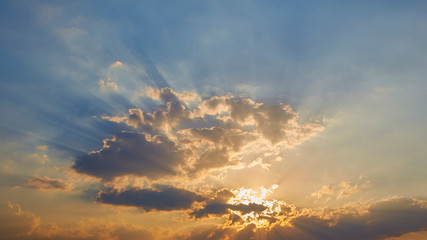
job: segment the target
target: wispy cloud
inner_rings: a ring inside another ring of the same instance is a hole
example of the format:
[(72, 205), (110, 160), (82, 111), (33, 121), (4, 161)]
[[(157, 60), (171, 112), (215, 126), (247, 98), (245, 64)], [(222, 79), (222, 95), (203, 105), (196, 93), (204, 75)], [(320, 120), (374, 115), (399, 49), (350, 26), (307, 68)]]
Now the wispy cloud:
[(348, 181), (341, 181), (339, 184), (335, 185), (325, 185), (321, 187), (318, 191), (311, 193), (311, 196), (315, 197), (319, 199), (325, 197), (327, 201), (328, 200), (332, 197), (339, 199), (347, 197), (367, 188), (370, 186), (370, 181), (367, 181), (363, 183), (359, 184), (352, 184)]
[(70, 189), (70, 185), (66, 183), (59, 179), (54, 179), (47, 177), (33, 177), (29, 178), (27, 183), (26, 186), (33, 188), (41, 189), (54, 190), (66, 190)]

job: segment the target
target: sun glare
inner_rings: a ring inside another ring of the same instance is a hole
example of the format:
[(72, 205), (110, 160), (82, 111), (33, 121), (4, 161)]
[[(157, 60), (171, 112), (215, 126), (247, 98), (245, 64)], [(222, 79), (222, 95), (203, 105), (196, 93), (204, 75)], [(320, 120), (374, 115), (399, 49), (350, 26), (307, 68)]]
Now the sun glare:
[[(241, 188), (232, 192), (236, 195), (227, 202), (230, 204), (236, 206), (236, 209), (230, 209), (231, 213), (240, 217), (241, 221), (232, 225), (238, 227), (245, 227), (253, 223), (257, 228), (270, 228), (278, 224), (281, 225), (288, 225), (293, 208), (294, 207), (282, 201), (271, 199), (267, 199), (272, 192), (279, 187), (275, 184), (268, 188), (263, 187), (255, 188)], [(248, 206), (245, 209), (244, 206)], [(239, 206), (242, 208), (237, 208)]]

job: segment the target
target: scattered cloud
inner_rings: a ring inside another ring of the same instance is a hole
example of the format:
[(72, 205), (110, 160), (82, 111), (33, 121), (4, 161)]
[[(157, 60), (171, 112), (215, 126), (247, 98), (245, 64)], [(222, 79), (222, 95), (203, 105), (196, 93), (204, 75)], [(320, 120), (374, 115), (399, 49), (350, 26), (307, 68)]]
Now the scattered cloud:
[(360, 191), (369, 187), (370, 185), (370, 181), (367, 181), (361, 184), (356, 184), (352, 185), (349, 181), (343, 181), (336, 185), (325, 185), (321, 187), (318, 191), (311, 193), (311, 196), (315, 197), (319, 199), (326, 196), (326, 200), (330, 200), (331, 197), (335, 197), (337, 199), (348, 197)]
[(106, 81), (102, 79), (99, 79), (98, 83), (101, 91), (118, 91), (118, 85), (114, 82), (110, 80), (106, 80)]
[(137, 96), (145, 97), (149, 97), (153, 100), (163, 100), (164, 102), (179, 101), (187, 105), (188, 105), (194, 102), (198, 102), (201, 101), (201, 98), (196, 92), (192, 91), (188, 91), (176, 92), (170, 88), (166, 87), (161, 89), (156, 89), (152, 87), (148, 87), (145, 89), (143, 89), (137, 92), (136, 93)]
[(33, 188), (41, 189), (56, 190), (65, 190), (70, 189), (70, 185), (63, 182), (62, 180), (58, 179), (52, 179), (48, 177), (32, 177), (30, 178), (29, 178), (27, 183), (26, 186)]
[(42, 164), (45, 164), (50, 160), (47, 154), (48, 148), (48, 146), (44, 145), (39, 145), (34, 147), (35, 151), (35, 152), (29, 155), (29, 158), (33, 159), (37, 161)]
[(110, 65), (111, 68), (115, 68), (123, 66), (123, 63), (119, 61), (116, 61)]

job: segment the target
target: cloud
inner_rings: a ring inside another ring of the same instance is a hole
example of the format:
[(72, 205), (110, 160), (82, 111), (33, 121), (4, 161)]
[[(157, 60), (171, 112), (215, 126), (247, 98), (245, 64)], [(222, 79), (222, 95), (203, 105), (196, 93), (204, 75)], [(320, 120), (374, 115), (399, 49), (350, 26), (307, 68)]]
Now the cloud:
[(102, 116), (103, 119), (121, 124), (128, 132), (119, 134), (111, 139), (104, 140), (104, 147), (98, 151), (92, 152), (78, 158), (73, 167), (78, 172), (87, 174), (109, 180), (115, 177), (129, 175), (142, 176), (153, 179), (159, 179), (165, 176), (176, 176), (178, 172), (183, 176), (193, 177), (208, 173), (213, 170), (218, 170), (238, 166), (251, 166), (260, 165), (264, 167), (269, 166), (268, 162), (282, 159), (276, 156), (283, 150), (301, 143), (324, 128), (318, 123), (308, 123), (302, 124), (298, 122), (298, 114), (287, 105), (282, 104), (268, 105), (246, 98), (237, 98), (229, 96), (213, 96), (205, 99), (199, 104), (193, 107), (185, 105), (182, 101), (200, 99), (196, 93), (184, 92), (179, 93), (169, 88), (156, 89), (149, 87), (143, 94), (153, 99), (163, 101), (151, 112), (136, 108), (130, 108), (128, 116)]
[(228, 129), (220, 127), (213, 127), (209, 128), (194, 128), (183, 130), (178, 132), (183, 141), (197, 140), (204, 141), (214, 144), (216, 146), (227, 147), (236, 152), (240, 151), (242, 147), (243, 147), (250, 142), (256, 140), (256, 136), (252, 133), (243, 131), (239, 129)]
[(192, 170), (189, 172), (195, 172), (202, 171), (206, 169), (219, 168), (225, 166), (233, 165), (233, 162), (230, 161), (230, 157), (228, 153), (227, 148), (223, 147), (224, 148), (217, 148), (205, 151), (196, 162), (192, 167)]
[(384, 239), (388, 237), (399, 236), (411, 232), (415, 232), (425, 230), (427, 225), (427, 207), (426, 202), (420, 202), (419, 200), (406, 198), (394, 198), (377, 202), (370, 206), (365, 214), (355, 214), (345, 213), (337, 215), (337, 218), (329, 219), (318, 216), (302, 216), (295, 218), (292, 222), (293, 227), (277, 227), (276, 231), (283, 233), (284, 236), (288, 235), (295, 239), (298, 237), (298, 230), (309, 234), (306, 239), (346, 239), (350, 240), (363, 239), (369, 240), (372, 239)]
[(152, 113), (148, 112), (145, 112), (140, 109), (136, 108), (129, 109), (129, 116), (125, 117), (113, 116), (112, 117), (106, 116), (102, 116), (102, 118), (113, 122), (120, 123), (126, 123), (127, 125), (137, 129), (152, 131), (161, 131), (166, 132), (172, 130), (177, 127), (180, 122), (191, 118), (191, 113), (185, 109), (185, 106), (178, 102), (169, 102), (165, 105), (161, 105), (157, 110)]
[(62, 180), (58, 179), (52, 179), (48, 177), (33, 177), (29, 178), (27, 183), (26, 186), (39, 189), (59, 190), (66, 190), (70, 188), (69, 184), (64, 183)]
[[(293, 217), (289, 225), (276, 225), (271, 229), (262, 228), (258, 229), (253, 223), (240, 230), (233, 228), (223, 227), (200, 231), (193, 231), (185, 238), (194, 240), (201, 239), (249, 239), (254, 238), (274, 240), (284, 239), (305, 240), (373, 240), (386, 239), (399, 236), (413, 232), (418, 232), (427, 230), (427, 201), (417, 199), (403, 198), (393, 198), (376, 202), (370, 205), (363, 213), (358, 213), (357, 209), (349, 209), (347, 210), (339, 208), (320, 212), (304, 211), (300, 212), (298, 216)], [(328, 211), (334, 212), (333, 218)], [(221, 238), (215, 238), (211, 236), (221, 236)]]
[(193, 102), (196, 102), (201, 100), (201, 98), (196, 92), (192, 91), (188, 91), (176, 92), (170, 88), (166, 87), (161, 89), (156, 89), (151, 87), (147, 87), (145, 90), (141, 90), (136, 94), (139, 96), (148, 97), (154, 100), (162, 100), (167, 103), (173, 101), (178, 102), (176, 101), (182, 102), (188, 105)]
[(258, 133), (273, 144), (283, 142), (289, 147), (299, 144), (324, 128), (318, 123), (312, 123), (302, 124), (298, 123), (298, 114), (292, 110), (290, 106), (285, 104), (267, 105), (245, 98), (236, 98), (225, 96), (215, 96), (206, 100), (199, 105), (198, 111), (201, 116), (210, 115), (215, 115), (219, 119), (241, 125), (254, 125)]
[(101, 91), (118, 91), (118, 85), (114, 82), (110, 80), (104, 81), (106, 80), (100, 79), (98, 82), (99, 86)]
[(85, 219), (77, 222), (74, 226), (70, 226), (67, 228), (62, 228), (53, 223), (43, 224), (39, 217), (30, 212), (22, 211), (19, 204), (13, 204), (9, 202), (6, 202), (0, 205), (0, 240), (52, 240), (56, 239), (73, 240), (90, 240), (95, 239), (118, 240), (131, 240), (144, 239), (149, 240), (154, 239), (153, 234), (146, 230), (131, 224), (119, 223), (115, 223), (107, 221), (90, 219)]
[(190, 209), (193, 203), (202, 201), (205, 198), (200, 195), (187, 190), (168, 187), (168, 188), (159, 190), (155, 189), (132, 189), (121, 191), (117, 190), (113, 190), (106, 192), (100, 192), (98, 195), (97, 201), (108, 204), (124, 206), (128, 206), (139, 207), (147, 211), (151, 211), (155, 210), (162, 211), (183, 210)]
[(110, 68), (115, 68), (123, 66), (123, 63), (119, 61), (116, 61), (110, 65)]
[[(302, 124), (298, 122), (298, 116), (297, 112), (293, 111), (289, 105), (282, 104), (266, 105), (247, 98), (238, 98), (227, 96), (213, 96), (203, 101), (197, 106), (191, 109), (181, 103), (183, 99), (194, 99), (198, 98), (198, 94), (188, 92), (178, 93), (169, 88), (156, 89), (149, 87), (146, 91), (145, 95), (156, 100), (162, 100), (165, 104), (159, 105), (157, 109), (151, 113), (138, 109), (129, 109), (129, 118), (121, 120), (134, 128), (148, 125), (158, 130), (169, 131), (181, 128), (180, 123), (183, 121), (195, 120), (199, 119), (206, 120), (210, 116), (215, 116), (222, 124), (228, 124), (227, 128), (231, 128), (243, 130), (245, 126), (255, 126), (254, 131), (248, 131), (254, 134), (258, 134), (269, 141), (273, 144), (284, 142), (288, 148), (301, 143), (323, 129), (323, 126), (314, 122)], [(117, 117), (103, 117), (106, 119), (113, 119), (117, 122)], [(219, 122), (210, 127), (219, 127)]]
[(338, 184), (339, 185), (334, 186), (330, 185), (325, 185), (321, 187), (318, 191), (311, 193), (311, 196), (315, 197), (319, 199), (325, 196), (329, 196), (326, 200), (330, 200), (330, 197), (334, 197), (337, 199), (348, 197), (360, 191), (369, 187), (370, 185), (370, 181), (366, 181), (365, 183), (352, 185), (349, 181), (343, 181)]
[(275, 185), (268, 189), (261, 187), (257, 189), (248, 188), (250, 189), (242, 188), (235, 190), (222, 189), (216, 192), (216, 197), (206, 201), (202, 208), (195, 209), (195, 210), (189, 214), (196, 219), (218, 217), (225, 220), (223, 227), (228, 227), (232, 226), (237, 229), (242, 229), (253, 225), (257, 228), (266, 228), (270, 229), (276, 225), (285, 225), (298, 214), (294, 206), (282, 201), (274, 200), (270, 200), (265, 198), (270, 194), (278, 187)]
[(47, 154), (48, 148), (48, 146), (44, 145), (37, 145), (39, 146), (35, 146), (35, 148), (36, 152), (29, 155), (28, 157), (29, 157), (41, 163), (41, 164), (45, 164), (50, 160)]
[(199, 210), (193, 212), (191, 215), (197, 218), (199, 218), (206, 217), (210, 215), (215, 215), (220, 216), (231, 213), (228, 211), (231, 210), (237, 211), (244, 215), (244, 214), (253, 213), (251, 212), (258, 214), (262, 213), (263, 211), (267, 209), (267, 207), (263, 205), (254, 203), (244, 204), (238, 204), (236, 205), (223, 203), (213, 202), (208, 204), (203, 208)]
[(31, 234), (39, 223), (40, 219), (33, 214), (28, 212), (22, 211), (19, 204), (13, 204), (10, 202), (5, 202), (0, 205), (1, 212), (0, 210), (0, 239), (20, 239)]
[(104, 139), (104, 145), (101, 149), (79, 157), (77, 159), (72, 167), (78, 172), (98, 177), (107, 180), (111, 180), (115, 177), (127, 175), (144, 176), (152, 179), (156, 179), (177, 174), (178, 168), (185, 160), (184, 154), (178, 149), (177, 145), (166, 137), (157, 135), (153, 136), (144, 133), (122, 132), (110, 139)]

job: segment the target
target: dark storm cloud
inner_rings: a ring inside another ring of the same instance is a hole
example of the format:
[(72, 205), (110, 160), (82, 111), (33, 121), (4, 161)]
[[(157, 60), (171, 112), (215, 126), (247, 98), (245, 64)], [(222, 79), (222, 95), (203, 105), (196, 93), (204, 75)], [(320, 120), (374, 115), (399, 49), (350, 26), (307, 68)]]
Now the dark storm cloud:
[(76, 171), (101, 178), (105, 180), (111, 180), (115, 177), (127, 175), (144, 176), (155, 179), (169, 175), (177, 175), (176, 168), (184, 161), (184, 157), (174, 142), (170, 141), (166, 136), (152, 136), (145, 134), (126, 132), (121, 132), (111, 139), (104, 140), (104, 146), (98, 151), (92, 152), (82, 156), (78, 157), (73, 166)]
[(423, 200), (404, 198), (396, 198), (377, 202), (370, 206), (365, 214), (359, 214), (344, 212), (337, 212), (336, 216), (331, 218), (325, 216), (305, 213), (291, 220), (292, 226), (283, 226), (277, 225), (271, 229), (254, 229), (254, 225), (248, 225), (245, 229), (238, 231), (232, 228), (225, 229), (215, 229), (200, 231), (194, 231), (188, 239), (216, 239), (208, 237), (219, 234), (231, 240), (242, 239), (249, 239), (256, 236), (262, 236), (261, 239), (276, 240), (284, 239), (293, 240), (374, 240), (384, 239), (401, 236), (408, 233), (423, 231), (427, 230), (427, 201)]
[(194, 202), (202, 201), (205, 199), (200, 195), (187, 190), (170, 187), (164, 190), (148, 189), (133, 189), (121, 191), (115, 190), (108, 192), (100, 192), (98, 196), (97, 201), (104, 203), (115, 205), (140, 207), (147, 211), (157, 210), (160, 211), (164, 211), (181, 210), (190, 209)]

